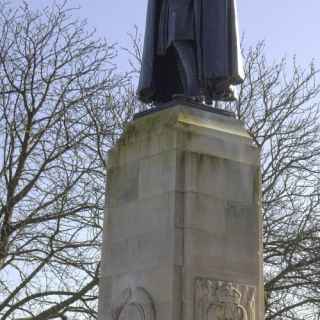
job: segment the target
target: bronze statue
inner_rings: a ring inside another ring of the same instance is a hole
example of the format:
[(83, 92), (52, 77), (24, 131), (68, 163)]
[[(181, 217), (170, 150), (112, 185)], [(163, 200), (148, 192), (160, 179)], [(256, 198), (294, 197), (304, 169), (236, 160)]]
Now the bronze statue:
[(149, 0), (148, 7), (142, 66), (138, 90), (138, 96), (142, 102), (160, 104), (172, 100), (174, 96), (183, 96), (199, 101), (205, 101), (210, 104), (214, 100), (230, 101), (235, 99), (233, 86), (240, 84), (244, 78), (244, 74), (240, 50), (237, 16), (236, 0)]

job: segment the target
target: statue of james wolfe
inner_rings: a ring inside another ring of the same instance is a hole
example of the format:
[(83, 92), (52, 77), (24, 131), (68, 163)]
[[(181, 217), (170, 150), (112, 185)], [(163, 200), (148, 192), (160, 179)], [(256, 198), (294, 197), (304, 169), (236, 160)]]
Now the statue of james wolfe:
[(205, 101), (210, 104), (213, 100), (230, 101), (235, 99), (233, 87), (239, 84), (244, 80), (244, 74), (240, 50), (237, 16), (236, 0), (149, 0), (148, 6), (142, 66), (138, 90), (138, 96), (142, 102), (160, 104), (172, 100), (174, 96), (179, 95), (199, 101)]

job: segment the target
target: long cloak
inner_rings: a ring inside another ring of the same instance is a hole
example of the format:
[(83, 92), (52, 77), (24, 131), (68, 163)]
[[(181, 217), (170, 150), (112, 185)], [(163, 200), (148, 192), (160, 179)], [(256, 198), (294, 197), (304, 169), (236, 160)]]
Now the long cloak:
[[(236, 0), (193, 0), (194, 32), (194, 37), (198, 70), (198, 76), (200, 87), (204, 88), (211, 84), (215, 86), (220, 82), (225, 86), (240, 84), (244, 80), (244, 75), (240, 47), (237, 13)], [(182, 87), (177, 66), (176, 56), (173, 50), (167, 49), (166, 55), (159, 55), (159, 25), (160, 13), (162, 6), (162, 0), (149, 0), (148, 5), (146, 27), (142, 65), (138, 89), (138, 95), (141, 100), (145, 102), (165, 102), (171, 99), (172, 95), (178, 93), (182, 93)]]

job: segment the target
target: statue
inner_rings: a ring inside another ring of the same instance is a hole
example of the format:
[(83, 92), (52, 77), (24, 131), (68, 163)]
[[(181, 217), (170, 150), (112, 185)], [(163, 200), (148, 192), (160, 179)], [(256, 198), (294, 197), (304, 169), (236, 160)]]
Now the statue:
[(176, 96), (181, 96), (198, 101), (204, 101), (210, 105), (213, 100), (226, 101), (231, 101), (235, 99), (234, 86), (240, 84), (244, 78), (244, 74), (240, 50), (237, 16), (236, 0), (149, 0), (148, 6), (142, 66), (138, 90), (138, 98), (143, 102), (158, 104), (169, 102)]

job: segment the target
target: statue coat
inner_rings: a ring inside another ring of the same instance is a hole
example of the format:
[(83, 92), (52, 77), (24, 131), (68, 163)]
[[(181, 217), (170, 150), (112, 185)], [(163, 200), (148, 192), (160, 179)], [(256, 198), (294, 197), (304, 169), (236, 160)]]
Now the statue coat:
[(197, 70), (200, 86), (204, 86), (209, 82), (216, 83), (220, 81), (226, 82), (230, 85), (240, 84), (244, 78), (244, 74), (241, 57), (237, 15), (236, 0), (148, 0), (147, 16), (142, 65), (138, 89), (138, 97), (145, 102), (163, 102), (163, 97), (169, 97), (181, 90), (181, 85), (175, 56), (172, 50), (172, 45), (174, 41), (188, 40), (193, 41), (195, 46), (198, 70)]

